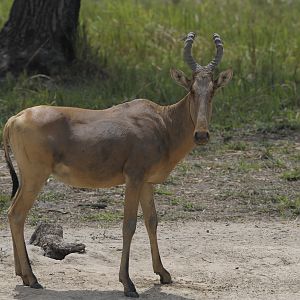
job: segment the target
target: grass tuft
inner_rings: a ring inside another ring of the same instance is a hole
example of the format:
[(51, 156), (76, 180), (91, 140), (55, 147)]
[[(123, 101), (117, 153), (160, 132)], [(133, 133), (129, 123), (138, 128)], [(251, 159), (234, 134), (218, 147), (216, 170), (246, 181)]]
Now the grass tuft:
[(163, 186), (161, 185), (157, 187), (156, 186), (155, 193), (159, 195), (170, 196), (174, 194)]
[(279, 211), (283, 214), (284, 214), (288, 211), (290, 211), (295, 215), (300, 215), (300, 196), (299, 196), (294, 199), (288, 198), (290, 197), (285, 196), (281, 195), (283, 196), (278, 196), (272, 200), (279, 205)]
[(300, 180), (300, 168), (298, 169), (296, 169), (284, 172), (281, 177), (286, 180), (289, 181), (296, 181)]

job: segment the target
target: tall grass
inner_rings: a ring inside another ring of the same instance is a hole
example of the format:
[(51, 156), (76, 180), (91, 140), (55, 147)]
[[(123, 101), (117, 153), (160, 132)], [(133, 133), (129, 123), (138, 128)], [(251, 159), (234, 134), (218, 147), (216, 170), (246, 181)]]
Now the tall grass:
[[(162, 0), (83, 0), (81, 10), (81, 22), (78, 46), (79, 62), (70, 76), (66, 73), (53, 83), (45, 82), (36, 84), (25, 76), (17, 80), (9, 78), (1, 83), (0, 96), (0, 124), (4, 122), (7, 116), (25, 107), (42, 103), (98, 108), (102, 108), (128, 100), (141, 97), (150, 99), (162, 104), (172, 103), (184, 96), (184, 91), (173, 83), (169, 75), (169, 68), (178, 67), (190, 75), (190, 71), (182, 59), (183, 37), (188, 31), (195, 31), (198, 36), (193, 49), (194, 57), (202, 64), (207, 64), (214, 55), (215, 51), (211, 33), (218, 32), (224, 41), (225, 53), (219, 71), (232, 66), (234, 73), (234, 78), (232, 83), (216, 96), (214, 107), (214, 126), (222, 128), (230, 128), (248, 124), (256, 126), (267, 123), (273, 123), (296, 127), (300, 124), (300, 95), (299, 91), (300, 73), (300, 1), (294, 0)], [(6, 20), (12, 0), (3, 0), (0, 4), (0, 26)], [(107, 75), (97, 71), (100, 67)]]

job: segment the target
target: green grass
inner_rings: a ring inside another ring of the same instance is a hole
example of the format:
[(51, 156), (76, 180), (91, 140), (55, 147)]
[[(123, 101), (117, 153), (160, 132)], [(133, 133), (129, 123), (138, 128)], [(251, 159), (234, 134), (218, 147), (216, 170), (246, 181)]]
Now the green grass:
[(184, 161), (182, 161), (177, 165), (176, 169), (180, 174), (180, 176), (184, 176), (188, 174), (189, 171), (191, 170), (192, 166), (188, 163)]
[[(43, 103), (47, 104), (96, 108), (104, 108), (128, 100), (141, 97), (150, 99), (162, 104), (173, 103), (183, 97), (185, 92), (170, 79), (169, 72), (170, 67), (180, 68), (191, 76), (190, 71), (182, 59), (183, 44), (181, 39), (188, 31), (195, 31), (198, 35), (193, 51), (195, 57), (200, 64), (207, 64), (216, 53), (211, 39), (213, 32), (219, 32), (224, 42), (225, 52), (219, 71), (232, 66), (234, 73), (233, 82), (215, 96), (213, 126), (217, 129), (228, 129), (250, 124), (254, 128), (260, 130), (300, 129), (300, 102), (299, 93), (300, 71), (300, 0), (272, 0), (268, 1), (248, 0), (206, 0), (200, 1), (188, 0), (166, 1), (154, 0), (104, 0), (100, 1), (86, 0), (82, 1), (78, 44), (77, 48), (78, 60), (71, 70), (57, 78), (41, 83), (39, 79), (29, 79), (25, 74), (16, 80), (9, 76), (0, 86), (0, 128), (4, 124), (9, 116), (26, 107)], [(12, 0), (2, 0), (0, 4), (0, 24), (1, 28), (7, 19)], [(108, 75), (104, 81), (100, 68)]]
[(247, 148), (247, 144), (245, 142), (241, 141), (234, 141), (236, 142), (231, 142), (226, 145), (226, 148), (230, 150), (241, 151), (245, 151)]
[(261, 168), (261, 164), (257, 162), (254, 161), (248, 162), (244, 160), (239, 160), (236, 167), (236, 170), (239, 172), (245, 173), (253, 171), (257, 171)]
[(48, 218), (46, 217), (42, 217), (38, 214), (35, 212), (31, 212), (28, 217), (27, 221), (29, 225), (34, 226), (35, 226), (41, 221), (48, 221)]
[(39, 201), (50, 202), (58, 203), (59, 202), (66, 198), (66, 195), (64, 193), (52, 191), (48, 191), (50, 192), (45, 192), (40, 195), (39, 197)]
[(158, 185), (155, 189), (155, 193), (159, 195), (169, 196), (173, 195), (173, 193), (167, 189), (167, 188), (162, 185)]
[(8, 208), (10, 204), (10, 196), (9, 196), (5, 194), (0, 194), (0, 212), (2, 212), (7, 209), (8, 209)]
[(183, 203), (183, 210), (187, 212), (191, 212), (202, 211), (206, 208), (203, 205), (191, 203), (190, 202), (187, 202)]
[(278, 208), (281, 213), (281, 214), (285, 214), (288, 212), (290, 212), (295, 215), (300, 215), (300, 196), (299, 194), (297, 198), (292, 199), (286, 196), (281, 195), (274, 198), (273, 201), (275, 203), (278, 205)]
[[(275, 156), (274, 157), (273, 151), (270, 145), (267, 145), (266, 147), (262, 149), (260, 157), (263, 162), (264, 166), (268, 168), (277, 168), (281, 169), (286, 168), (285, 162), (282, 159)], [(279, 150), (277, 149), (276, 149), (277, 151)]]
[(181, 203), (182, 203), (183, 200), (179, 198), (173, 198), (171, 199), (170, 200), (170, 205), (173, 206), (177, 206)]
[(299, 169), (295, 169), (284, 172), (281, 177), (286, 180), (289, 181), (296, 181), (300, 180), (300, 167)]

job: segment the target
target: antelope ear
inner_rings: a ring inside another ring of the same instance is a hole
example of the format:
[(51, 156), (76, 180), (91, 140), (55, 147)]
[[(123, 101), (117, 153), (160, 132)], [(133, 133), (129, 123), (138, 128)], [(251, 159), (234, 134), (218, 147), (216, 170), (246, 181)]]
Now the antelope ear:
[(231, 68), (227, 70), (220, 73), (218, 79), (217, 78), (214, 82), (214, 88), (217, 89), (218, 89), (227, 85), (232, 78), (233, 74), (233, 70)]
[(173, 69), (171, 69), (170, 72), (170, 74), (173, 80), (178, 84), (183, 87), (188, 91), (190, 91), (192, 81), (189, 79), (187, 77), (181, 70)]

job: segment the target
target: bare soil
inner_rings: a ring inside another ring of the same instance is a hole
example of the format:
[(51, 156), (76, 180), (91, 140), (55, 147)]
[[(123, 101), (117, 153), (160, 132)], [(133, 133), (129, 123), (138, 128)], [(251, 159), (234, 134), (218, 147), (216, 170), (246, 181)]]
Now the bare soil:
[[(281, 131), (273, 134), (245, 132), (217, 132), (209, 145), (195, 150), (176, 168), (166, 183), (157, 186), (155, 195), (160, 222), (159, 229), (159, 244), (164, 265), (170, 271), (174, 282), (170, 285), (160, 285), (157, 276), (152, 272), (150, 249), (146, 232), (142, 223), (142, 216), (140, 212), (137, 231), (133, 239), (130, 270), (141, 299), (300, 299), (300, 183), (297, 173), (300, 169), (300, 133), (293, 131)], [(35, 290), (21, 286), (21, 280), (14, 275), (12, 247), (6, 215), (11, 187), (11, 180), (0, 152), (0, 299), (124, 299), (121, 285), (117, 280), (122, 247), (121, 227), (124, 187), (102, 190), (76, 189), (63, 185), (51, 177), (31, 211), (26, 224), (25, 233), (27, 242), (39, 220), (59, 223), (64, 227), (65, 241), (86, 243), (87, 252), (83, 254), (71, 254), (60, 262), (43, 256), (40, 248), (28, 245), (29, 256), (34, 270), (45, 290)], [(99, 209), (99, 204), (106, 204), (106, 209)]]

